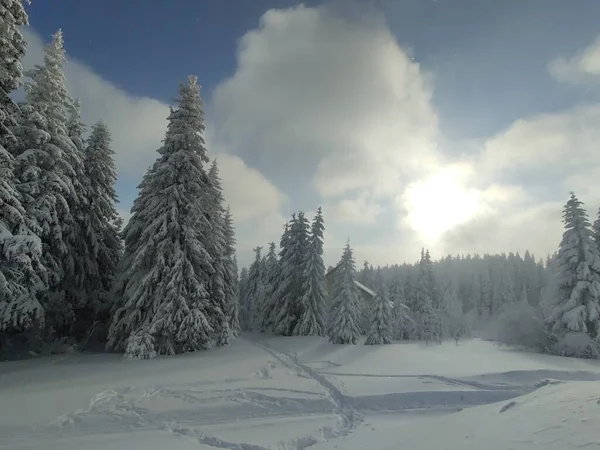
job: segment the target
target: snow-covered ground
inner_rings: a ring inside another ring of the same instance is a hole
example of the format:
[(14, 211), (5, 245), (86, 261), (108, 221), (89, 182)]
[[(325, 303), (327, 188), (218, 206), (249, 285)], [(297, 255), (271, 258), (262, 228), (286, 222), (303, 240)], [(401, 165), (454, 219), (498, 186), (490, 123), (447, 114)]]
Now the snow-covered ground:
[(600, 447), (600, 364), (596, 362), (525, 353), (477, 340), (433, 346), (404, 342), (387, 346), (334, 346), (319, 338), (271, 338), (249, 334), (228, 347), (195, 354), (144, 361), (121, 360), (117, 355), (74, 355), (0, 364), (0, 449), (84, 450), (89, 449), (208, 449), (221, 448), (243, 450), (282, 449), (402, 449), (421, 450), (591, 449)]

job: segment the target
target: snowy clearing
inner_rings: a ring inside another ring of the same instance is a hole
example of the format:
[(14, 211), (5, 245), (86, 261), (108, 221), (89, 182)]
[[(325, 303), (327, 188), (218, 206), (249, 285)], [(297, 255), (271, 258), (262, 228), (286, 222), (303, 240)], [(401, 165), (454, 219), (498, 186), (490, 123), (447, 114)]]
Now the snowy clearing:
[(186, 449), (208, 449), (221, 448), (243, 450), (286, 449), (382, 449), (408, 448), (418, 450), (453, 449), (542, 449), (600, 448), (600, 428), (596, 425), (600, 414), (600, 362), (525, 353), (478, 340), (432, 346), (416, 343), (401, 343), (385, 346), (333, 346), (321, 337), (270, 338), (249, 334), (226, 348), (182, 356), (140, 361), (123, 360), (117, 355), (74, 355), (0, 364), (0, 448), (15, 449)]

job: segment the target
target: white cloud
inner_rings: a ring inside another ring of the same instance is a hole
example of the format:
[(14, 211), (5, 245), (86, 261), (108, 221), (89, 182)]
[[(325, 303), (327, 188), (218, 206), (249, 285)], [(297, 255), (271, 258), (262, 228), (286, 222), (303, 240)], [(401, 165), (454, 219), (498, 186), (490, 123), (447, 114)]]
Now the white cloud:
[(593, 105), (579, 106), (557, 113), (544, 114), (516, 121), (508, 129), (485, 142), (481, 163), (486, 172), (499, 172), (509, 170), (546, 171), (551, 166), (564, 174), (576, 168), (586, 167), (590, 164), (600, 165), (600, 152), (597, 144), (600, 138), (600, 104)]
[(343, 199), (338, 202), (327, 203), (323, 206), (333, 221), (359, 225), (370, 225), (377, 223), (378, 217), (384, 209), (377, 201), (370, 199), (367, 192), (361, 192), (357, 198), (349, 199)]
[[(432, 90), (420, 67), (402, 50), (384, 23), (372, 16), (360, 19), (343, 18), (331, 5), (314, 8), (299, 6), (291, 9), (267, 11), (260, 20), (260, 27), (247, 33), (240, 41), (236, 73), (216, 88), (213, 99), (219, 136), (228, 142), (232, 152), (252, 158), (260, 169), (277, 180), (281, 187), (292, 180), (307, 182), (310, 175), (318, 194), (332, 202), (341, 201), (337, 208), (351, 220), (357, 219), (350, 202), (373, 211), (378, 197), (394, 195), (427, 164), (436, 160), (437, 117), (431, 105)], [(374, 201), (373, 205), (365, 205), (365, 198)]]
[(236, 220), (245, 221), (258, 218), (262, 218), (271, 213), (279, 211), (286, 197), (257, 170), (248, 167), (240, 157), (225, 153), (221, 153), (217, 155), (226, 200), (234, 212)]
[(560, 57), (550, 62), (549, 67), (550, 74), (559, 81), (577, 84), (584, 83), (596, 82), (600, 81), (600, 35), (598, 35), (594, 42), (584, 49), (571, 57)]

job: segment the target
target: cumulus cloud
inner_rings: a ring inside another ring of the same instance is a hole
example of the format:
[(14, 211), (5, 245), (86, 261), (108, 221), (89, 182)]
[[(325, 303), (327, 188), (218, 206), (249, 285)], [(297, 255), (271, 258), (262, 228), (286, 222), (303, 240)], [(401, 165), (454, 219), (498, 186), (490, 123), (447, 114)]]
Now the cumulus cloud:
[(259, 168), (275, 180), (282, 187), (293, 179), (312, 179), (312, 185), (321, 197), (339, 202), (337, 209), (354, 221), (356, 214), (348, 213), (354, 206), (347, 202), (350, 194), (355, 203), (365, 207), (365, 195), (376, 202), (377, 197), (395, 194), (412, 177), (436, 159), (437, 117), (431, 105), (432, 89), (421, 69), (398, 44), (384, 23), (372, 14), (358, 17), (342, 17), (333, 5), (314, 8), (300, 6), (283, 10), (271, 10), (262, 15), (259, 28), (246, 33), (239, 42), (236, 73), (217, 87), (212, 98), (219, 134), (233, 153), (251, 156)]
[(327, 211), (332, 220), (342, 222), (359, 225), (371, 225), (377, 222), (379, 216), (384, 208), (376, 201), (370, 199), (367, 192), (362, 192), (355, 198), (343, 199), (336, 203), (326, 203), (324, 207)]
[(600, 131), (598, 127), (600, 120), (600, 103), (583, 106), (578, 106), (556, 113), (543, 114), (516, 121), (506, 130), (491, 138), (485, 142), (482, 157), (482, 167), (488, 172), (499, 172), (509, 170), (536, 171), (546, 171), (549, 167), (560, 170), (563, 175), (575, 169), (581, 169), (591, 164), (600, 164), (600, 153), (597, 147)]
[(550, 62), (549, 67), (550, 74), (559, 81), (577, 84), (594, 82), (592, 83), (596, 83), (600, 81), (600, 34), (592, 43), (584, 49), (571, 57), (560, 57)]
[(279, 211), (286, 197), (257, 170), (248, 167), (240, 157), (223, 153), (217, 154), (224, 191), (227, 200), (235, 214), (236, 220), (245, 221), (258, 218), (262, 218), (270, 213)]

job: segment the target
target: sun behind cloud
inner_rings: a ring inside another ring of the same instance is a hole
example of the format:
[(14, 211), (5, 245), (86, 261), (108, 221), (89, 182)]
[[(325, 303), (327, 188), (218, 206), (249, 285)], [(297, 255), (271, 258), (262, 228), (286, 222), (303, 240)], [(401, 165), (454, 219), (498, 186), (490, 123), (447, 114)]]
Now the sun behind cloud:
[(406, 219), (406, 224), (416, 231), (424, 241), (431, 242), (436, 240), (445, 232), (460, 224), (464, 223), (482, 211), (480, 196), (477, 190), (468, 187), (467, 180), (470, 170), (468, 166), (457, 164), (437, 169), (434, 173), (423, 179), (412, 183), (408, 186), (403, 195), (403, 200), (408, 212)]

